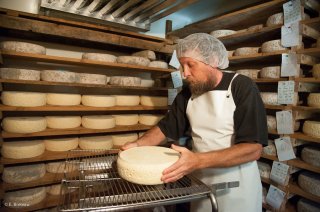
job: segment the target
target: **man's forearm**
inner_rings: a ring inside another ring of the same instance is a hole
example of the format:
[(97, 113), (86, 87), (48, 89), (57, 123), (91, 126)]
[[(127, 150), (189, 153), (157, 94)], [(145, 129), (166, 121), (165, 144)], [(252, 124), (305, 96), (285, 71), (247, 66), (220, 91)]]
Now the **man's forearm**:
[(141, 138), (137, 140), (138, 146), (155, 146), (160, 144), (166, 137), (162, 132), (158, 126), (154, 126), (154, 127), (147, 131)]

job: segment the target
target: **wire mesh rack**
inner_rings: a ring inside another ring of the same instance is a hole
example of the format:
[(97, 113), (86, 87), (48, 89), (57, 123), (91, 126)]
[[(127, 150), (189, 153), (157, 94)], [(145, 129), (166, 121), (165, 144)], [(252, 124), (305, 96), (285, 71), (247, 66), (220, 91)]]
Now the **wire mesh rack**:
[[(140, 185), (131, 183), (123, 179), (118, 175), (116, 165), (117, 154), (99, 150), (90, 150), (90, 153), (86, 150), (75, 150), (70, 152), (65, 164), (65, 178), (62, 182), (61, 197), (59, 208), (60, 211), (120, 211), (175, 204), (185, 202), (206, 198), (210, 198), (214, 210), (217, 206), (211, 188), (206, 185), (199, 180), (192, 176), (186, 176), (176, 182), (158, 185)], [(91, 155), (84, 157), (79, 155)]]

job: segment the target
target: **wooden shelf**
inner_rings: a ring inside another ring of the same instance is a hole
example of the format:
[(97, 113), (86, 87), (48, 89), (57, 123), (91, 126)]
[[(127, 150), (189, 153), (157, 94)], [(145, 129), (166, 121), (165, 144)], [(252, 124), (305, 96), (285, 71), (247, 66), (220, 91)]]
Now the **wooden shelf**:
[(319, 59), (320, 55), (320, 47), (316, 47), (318, 48), (312, 48), (297, 50), (297, 54), (303, 54), (315, 57), (318, 57)]
[(297, 159), (293, 159), (288, 161), (288, 165), (290, 165), (294, 166), (298, 168), (304, 169), (318, 173), (320, 173), (320, 167), (317, 167), (309, 164), (303, 161), (299, 158), (295, 158)]
[(268, 130), (268, 133), (271, 134), (275, 135), (279, 135), (277, 131), (275, 130)]
[(299, 82), (314, 83), (320, 83), (320, 77), (319, 79), (317, 78), (295, 78), (294, 80), (295, 82)]
[(285, 192), (286, 190), (287, 192), (287, 188), (283, 186), (276, 183), (275, 183), (269, 179), (267, 178), (261, 177), (261, 181), (269, 185), (272, 185), (279, 188), (280, 189)]
[(278, 161), (278, 158), (275, 156), (264, 154), (262, 154), (261, 157), (262, 158), (274, 161)]
[(313, 107), (307, 106), (290, 106), (292, 110), (299, 111), (305, 111), (316, 112), (320, 112), (320, 108)]
[(157, 68), (142, 66), (126, 64), (97, 61), (85, 59), (78, 59), (65, 57), (45, 55), (28, 53), (23, 53), (11, 51), (2, 51), (1, 54), (3, 59), (15, 59), (27, 61), (45, 62), (61, 64), (84, 66), (100, 68), (110, 68), (120, 70), (126, 70), (129, 72), (135, 71), (144, 72), (165, 73), (169, 73), (175, 71), (174, 69), (169, 69)]
[(320, 31), (320, 17), (315, 17), (317, 18), (313, 18), (305, 20), (300, 21), (301, 24), (311, 27), (316, 30), (319, 31)]
[(73, 106), (54, 106), (50, 105), (34, 107), (21, 107), (9, 106), (0, 104), (0, 111), (149, 111), (158, 110), (156, 111), (163, 110), (168, 110), (168, 107), (160, 107), (144, 106), (140, 105), (136, 106), (124, 106), (104, 107), (93, 107), (81, 105)]
[(267, 109), (278, 110), (283, 110), (290, 109), (290, 106), (278, 105), (270, 105), (266, 104), (263, 106)]
[(320, 143), (320, 138), (318, 138), (306, 135), (306, 134), (299, 132), (295, 132), (295, 133), (290, 135), (291, 138), (301, 139), (302, 140), (309, 141), (317, 143)]
[(298, 185), (294, 183), (290, 183), (289, 186), (289, 191), (290, 193), (298, 195), (307, 199), (311, 200), (315, 202), (320, 202), (320, 197), (314, 195), (302, 190)]
[(289, 80), (287, 78), (273, 79), (269, 79), (257, 78), (259, 79), (254, 79), (254, 82), (257, 83), (278, 83), (280, 81), (285, 81)]
[(289, 51), (287, 50), (281, 50), (283, 51), (279, 51), (268, 53), (259, 53), (251, 55), (243, 56), (235, 56), (229, 57), (229, 62), (232, 64), (242, 63), (246, 62), (255, 61), (260, 61), (269, 58), (278, 57), (282, 55), (284, 53), (289, 53)]
[(124, 132), (146, 130), (150, 129), (153, 126), (148, 126), (140, 124), (136, 124), (138, 125), (128, 126), (117, 126), (113, 128), (107, 129), (90, 129), (82, 127), (80, 127), (69, 129), (59, 130), (61, 129), (51, 129), (47, 128), (46, 130), (39, 132), (23, 134), (24, 133), (11, 133), (3, 131), (2, 132), (2, 137), (5, 138), (13, 138), (34, 137), (46, 136), (65, 135), (71, 135), (88, 134), (103, 133)]

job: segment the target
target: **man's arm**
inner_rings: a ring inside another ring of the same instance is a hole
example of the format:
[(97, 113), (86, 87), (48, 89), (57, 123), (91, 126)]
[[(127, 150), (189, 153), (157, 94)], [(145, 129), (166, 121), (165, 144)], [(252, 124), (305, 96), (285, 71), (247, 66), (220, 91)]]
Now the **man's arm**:
[(172, 148), (180, 152), (181, 156), (179, 160), (171, 166), (163, 171), (163, 175), (161, 180), (167, 183), (175, 181), (181, 178), (185, 175), (193, 171), (198, 169), (209, 168), (221, 168), (230, 167), (242, 164), (248, 162), (256, 160), (260, 158), (262, 150), (262, 145), (257, 143), (240, 143), (225, 149), (221, 150), (212, 151), (203, 153), (194, 153), (186, 148), (173, 145), (172, 144)]

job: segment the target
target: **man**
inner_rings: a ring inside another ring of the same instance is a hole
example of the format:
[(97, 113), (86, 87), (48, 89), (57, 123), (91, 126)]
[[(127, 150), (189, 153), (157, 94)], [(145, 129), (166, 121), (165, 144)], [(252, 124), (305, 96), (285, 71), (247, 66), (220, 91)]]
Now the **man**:
[[(177, 44), (177, 56), (183, 69), (183, 73), (189, 85), (187, 89), (183, 89), (176, 97), (171, 109), (161, 121), (141, 138), (135, 142), (126, 145), (121, 148), (126, 149), (137, 146), (157, 145), (166, 137), (177, 139), (185, 134), (190, 126), (193, 141), (192, 150), (174, 145), (171, 147), (181, 153), (180, 159), (176, 163), (164, 170), (162, 180), (167, 183), (175, 181), (192, 172), (206, 184), (212, 184), (224, 182), (239, 181), (240, 187), (216, 191), (216, 197), (218, 202), (219, 212), (237, 212), (241, 211), (252, 212), (262, 211), (262, 188), (256, 160), (260, 157), (263, 145), (267, 144), (267, 130), (265, 110), (257, 86), (252, 80), (245, 76), (232, 73), (221, 72), (219, 68), (223, 69), (228, 67), (228, 55), (224, 46), (219, 40), (208, 34), (202, 33), (198, 33), (188, 36)], [(211, 211), (209, 199), (192, 203), (191, 210), (202, 211)]]

